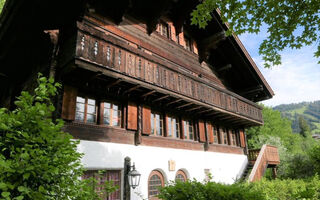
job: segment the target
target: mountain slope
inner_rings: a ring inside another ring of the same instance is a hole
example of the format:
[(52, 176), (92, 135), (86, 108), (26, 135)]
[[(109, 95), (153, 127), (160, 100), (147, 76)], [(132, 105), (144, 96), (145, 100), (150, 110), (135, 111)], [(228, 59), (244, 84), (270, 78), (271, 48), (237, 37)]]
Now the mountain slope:
[(292, 122), (292, 126), (293, 132), (297, 133), (300, 132), (299, 125), (299, 116), (301, 116), (307, 121), (310, 128), (312, 134), (320, 134), (320, 100), (318, 101), (311, 102), (307, 102), (288, 104), (282, 104), (274, 107), (273, 109), (275, 110), (279, 110), (283, 116), (291, 120)]

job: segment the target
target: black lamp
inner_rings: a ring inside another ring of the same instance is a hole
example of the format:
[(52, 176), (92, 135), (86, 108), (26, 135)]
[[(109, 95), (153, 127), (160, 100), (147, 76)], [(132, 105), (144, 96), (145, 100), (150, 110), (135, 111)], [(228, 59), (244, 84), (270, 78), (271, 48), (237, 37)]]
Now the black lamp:
[(135, 165), (133, 162), (133, 166), (129, 167), (133, 169), (129, 171), (128, 176), (128, 181), (130, 186), (134, 189), (138, 186), (139, 186), (141, 174), (135, 169)]

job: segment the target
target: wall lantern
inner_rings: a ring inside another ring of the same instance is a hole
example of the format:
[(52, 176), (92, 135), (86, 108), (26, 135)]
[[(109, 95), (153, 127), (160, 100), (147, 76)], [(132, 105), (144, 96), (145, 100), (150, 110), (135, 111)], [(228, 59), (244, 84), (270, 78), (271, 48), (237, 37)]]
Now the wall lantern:
[(130, 186), (134, 189), (138, 186), (139, 186), (141, 174), (135, 169), (135, 165), (133, 162), (133, 166), (130, 166), (130, 168), (133, 168), (129, 171), (128, 176), (128, 181)]

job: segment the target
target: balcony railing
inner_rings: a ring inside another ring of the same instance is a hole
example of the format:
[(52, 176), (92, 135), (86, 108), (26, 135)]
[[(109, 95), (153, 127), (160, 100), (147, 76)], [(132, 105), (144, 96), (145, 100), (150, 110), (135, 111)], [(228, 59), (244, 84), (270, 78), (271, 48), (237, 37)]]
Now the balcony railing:
[(224, 92), (205, 83), (183, 74), (168, 67), (147, 59), (142, 54), (138, 55), (131, 52), (127, 49), (102, 38), (94, 37), (79, 30), (77, 37), (76, 57), (98, 65), (106, 69), (108, 69), (145, 82), (186, 96), (207, 104), (241, 115), (258, 122), (262, 124), (262, 117), (261, 108), (253, 103), (247, 103), (247, 100), (235, 94), (231, 96), (230, 92)]
[(269, 145), (263, 145), (263, 146), (260, 151), (260, 149), (249, 150), (248, 159), (250, 163), (250, 164), (254, 164), (253, 168), (250, 174), (249, 179), (250, 182), (260, 180), (268, 167), (273, 167), (273, 169), (276, 165), (280, 164), (280, 160), (278, 151), (277, 147)]

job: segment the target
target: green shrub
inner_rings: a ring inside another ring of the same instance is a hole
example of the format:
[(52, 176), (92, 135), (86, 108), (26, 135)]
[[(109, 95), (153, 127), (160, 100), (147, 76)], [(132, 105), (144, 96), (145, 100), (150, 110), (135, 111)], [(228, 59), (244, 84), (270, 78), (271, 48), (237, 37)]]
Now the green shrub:
[(217, 183), (211, 182), (201, 183), (195, 180), (191, 181), (172, 183), (160, 189), (159, 198), (165, 200), (264, 200), (264, 198), (259, 191), (248, 190), (248, 184), (238, 184), (228, 185)]
[(201, 183), (196, 181), (196, 180), (185, 182), (172, 183), (160, 189), (159, 198), (165, 200), (316, 200), (320, 199), (320, 180), (317, 175), (309, 179), (305, 179), (290, 180), (292, 179), (282, 180), (278, 179), (274, 180), (268, 180), (264, 179), (258, 182), (250, 183), (239, 183), (228, 185), (218, 183), (210, 182)]

